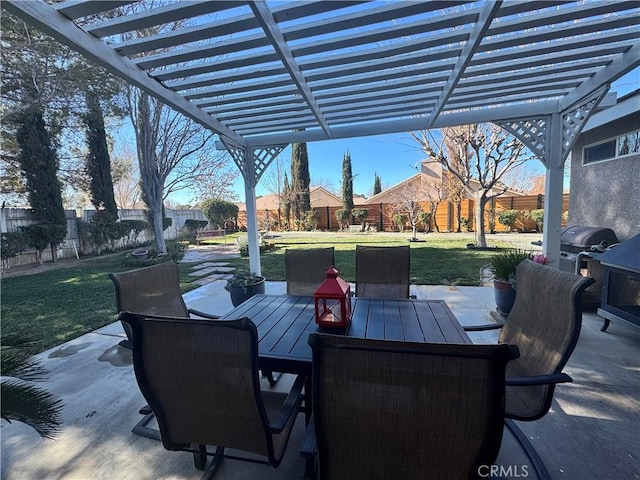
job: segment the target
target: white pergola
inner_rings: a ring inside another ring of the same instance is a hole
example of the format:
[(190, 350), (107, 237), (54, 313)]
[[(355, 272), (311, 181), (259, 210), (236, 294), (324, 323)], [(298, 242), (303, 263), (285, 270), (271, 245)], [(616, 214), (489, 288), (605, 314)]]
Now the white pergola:
[(67, 0), (49, 4), (41, 0), (3, 0), (2, 7), (117, 75), (217, 133), (244, 176), (250, 252), (250, 269), (260, 272), (254, 187), (272, 160), (290, 143), (395, 133), (490, 121), (513, 133), (533, 151), (547, 168), (543, 247), (552, 261), (559, 258), (564, 161), (586, 121), (606, 97), (612, 82), (640, 65), (640, 6), (637, 0), (576, 1), (536, 0), (483, 1), (195, 1)]

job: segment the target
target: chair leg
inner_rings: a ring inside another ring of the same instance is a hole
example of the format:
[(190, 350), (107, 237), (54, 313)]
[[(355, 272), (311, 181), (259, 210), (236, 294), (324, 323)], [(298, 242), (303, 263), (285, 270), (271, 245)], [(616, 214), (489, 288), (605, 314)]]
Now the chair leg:
[(505, 419), (505, 423), (506, 425), (516, 438), (522, 447), (530, 460), (537, 474), (537, 477), (541, 480), (551, 480), (552, 478), (545, 466), (543, 461), (535, 449), (533, 445), (512, 419)]
[(212, 459), (206, 469), (201, 476), (201, 480), (210, 480), (214, 476), (223, 460), (224, 460), (224, 447), (217, 447)]
[(147, 414), (133, 427), (132, 431), (134, 434), (159, 441), (161, 441), (160, 431), (146, 426), (154, 417), (154, 415), (152, 412)]
[(262, 375), (266, 378), (270, 386), (271, 387), (275, 386), (281, 375), (281, 373), (277, 372), (275, 373), (271, 371), (262, 371)]
[(193, 444), (194, 449), (193, 456), (195, 468), (199, 470), (205, 470), (205, 468), (207, 461), (206, 449), (206, 445), (197, 445)]

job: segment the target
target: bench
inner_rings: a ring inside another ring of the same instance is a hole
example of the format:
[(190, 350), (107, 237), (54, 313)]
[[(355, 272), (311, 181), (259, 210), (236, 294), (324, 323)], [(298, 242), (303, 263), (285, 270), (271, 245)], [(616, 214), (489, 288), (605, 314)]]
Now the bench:
[(215, 230), (206, 230), (198, 231), (196, 237), (196, 244), (200, 244), (200, 241), (204, 239), (211, 238), (221, 237), (225, 237), (225, 233), (226, 233), (224, 229), (219, 229)]

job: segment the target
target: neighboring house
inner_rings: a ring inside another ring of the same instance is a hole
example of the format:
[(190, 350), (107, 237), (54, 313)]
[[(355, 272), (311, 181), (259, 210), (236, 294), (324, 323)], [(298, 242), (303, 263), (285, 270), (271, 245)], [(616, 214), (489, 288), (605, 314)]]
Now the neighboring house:
[[(443, 173), (442, 164), (428, 161), (423, 161), (421, 167), (421, 171), (401, 182), (367, 199), (363, 203), (364, 205), (387, 204), (393, 204), (401, 191), (407, 189), (419, 191), (422, 177), (429, 177), (431, 182), (441, 182)], [(524, 192), (509, 189), (501, 196), (522, 196), (526, 195)], [(472, 180), (472, 186), (479, 188), (478, 181)], [(428, 198), (420, 198), (419, 201), (428, 201)]]
[(616, 105), (594, 113), (585, 126), (571, 152), (571, 168), (569, 214), (568, 225), (584, 225), (610, 228), (614, 230), (619, 240), (623, 241), (640, 233), (640, 89), (620, 98)]

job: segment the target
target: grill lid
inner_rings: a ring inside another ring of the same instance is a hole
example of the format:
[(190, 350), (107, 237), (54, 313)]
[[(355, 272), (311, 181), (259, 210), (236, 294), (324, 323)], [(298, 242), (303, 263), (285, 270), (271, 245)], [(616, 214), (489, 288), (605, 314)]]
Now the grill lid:
[(585, 249), (603, 242), (608, 246), (619, 242), (613, 230), (609, 228), (588, 226), (572, 226), (566, 228), (561, 234), (561, 246), (579, 248)]
[(625, 270), (629, 270), (640, 274), (640, 235), (631, 238), (598, 256), (598, 259), (602, 265), (608, 266)]

